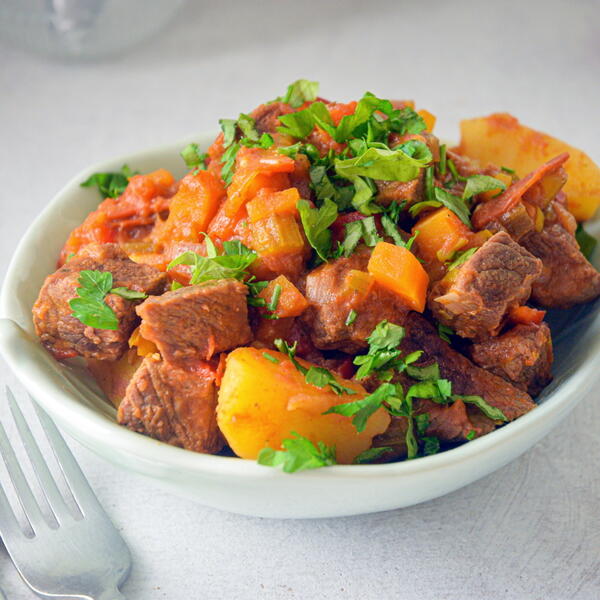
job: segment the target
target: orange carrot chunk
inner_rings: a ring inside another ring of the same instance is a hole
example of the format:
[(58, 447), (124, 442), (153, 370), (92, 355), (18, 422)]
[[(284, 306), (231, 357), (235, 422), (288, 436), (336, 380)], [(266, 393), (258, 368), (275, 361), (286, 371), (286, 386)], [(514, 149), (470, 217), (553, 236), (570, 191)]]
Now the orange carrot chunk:
[(300, 198), (297, 188), (291, 188), (281, 191), (277, 191), (267, 188), (263, 188), (256, 194), (255, 198), (248, 203), (247, 207), (249, 222), (253, 223), (265, 218), (273, 214), (298, 214), (297, 203)]
[[(265, 301), (270, 313), (280, 318), (300, 316), (307, 307), (309, 303), (304, 296), (293, 283), (288, 280), (284, 275), (280, 275), (269, 283), (270, 284), (257, 295)], [(268, 305), (274, 304), (274, 310)]]
[(420, 232), (414, 242), (419, 255), (428, 262), (438, 261), (442, 263), (450, 258), (454, 253), (462, 248), (468, 243), (471, 232), (449, 208), (442, 207), (419, 220), (413, 228), (412, 233)]
[(404, 247), (395, 245), (385, 242), (378, 242), (374, 249), (368, 264), (368, 272), (373, 275), (377, 283), (395, 293), (403, 299), (409, 308), (422, 313), (425, 307), (427, 289), (429, 281), (428, 275), (416, 257)]

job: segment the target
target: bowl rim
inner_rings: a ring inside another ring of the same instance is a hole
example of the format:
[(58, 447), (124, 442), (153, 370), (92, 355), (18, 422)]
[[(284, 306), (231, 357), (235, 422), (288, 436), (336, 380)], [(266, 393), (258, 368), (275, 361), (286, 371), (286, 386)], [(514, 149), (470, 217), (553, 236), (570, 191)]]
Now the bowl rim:
[[(78, 400), (75, 395), (51, 383), (41, 360), (34, 358), (35, 370), (29, 371), (8, 340), (16, 338), (3, 335), (0, 339), (0, 350), (17, 377), (43, 408), (67, 425), (65, 429), (85, 432), (85, 437), (103, 446), (110, 440), (111, 450), (159, 466), (186, 471), (191, 474), (229, 476), (266, 479), (280, 478), (289, 481), (289, 475), (278, 469), (261, 466), (253, 460), (217, 455), (202, 454), (182, 449), (134, 432), (109, 419)], [(600, 336), (596, 336), (592, 341), (584, 364), (555, 387), (532, 411), (481, 437), (435, 455), (385, 464), (340, 465), (294, 473), (294, 478), (335, 479), (349, 479), (369, 477), (405, 476), (442, 469), (466, 461), (499, 448), (512, 438), (522, 435), (533, 425), (556, 418), (562, 412), (568, 412), (585, 394), (600, 371)], [(64, 185), (29, 226), (17, 246), (9, 264), (0, 294), (0, 318), (9, 319), (18, 330), (11, 308), (17, 275), (30, 262), (28, 249), (44, 232), (44, 225), (88, 176), (94, 172), (115, 169), (117, 165), (158, 158), (162, 155), (176, 153), (189, 142), (198, 142), (201, 146), (214, 138), (215, 132), (203, 132), (177, 141), (98, 162), (81, 170)], [(600, 322), (600, 314), (593, 318), (595, 323)]]

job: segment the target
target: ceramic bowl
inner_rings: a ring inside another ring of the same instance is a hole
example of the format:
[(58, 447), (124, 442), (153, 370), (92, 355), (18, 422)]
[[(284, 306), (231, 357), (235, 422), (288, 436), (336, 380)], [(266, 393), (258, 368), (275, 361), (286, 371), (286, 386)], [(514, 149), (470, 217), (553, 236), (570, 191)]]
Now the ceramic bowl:
[(215, 134), (205, 134), (194, 138), (97, 164), (74, 177), (54, 198), (31, 226), (16, 249), (5, 280), (0, 300), (0, 350), (18, 378), (36, 400), (68, 434), (102, 457), (120, 467), (142, 475), (177, 494), (191, 498), (205, 505), (242, 514), (278, 518), (306, 518), (344, 516), (400, 508), (442, 496), (491, 473), (519, 456), (552, 430), (590, 390), (600, 377), (600, 320), (593, 305), (549, 315), (554, 336), (556, 357), (553, 382), (538, 399), (539, 406), (519, 419), (483, 437), (437, 455), (404, 462), (376, 465), (338, 466), (288, 475), (248, 460), (200, 454), (176, 448), (130, 431), (116, 424), (115, 411), (82, 367), (57, 363), (41, 346), (34, 335), (31, 308), (45, 277), (54, 271), (56, 258), (68, 234), (99, 202), (97, 191), (78, 186), (93, 172), (117, 170), (125, 163), (144, 173), (163, 166), (181, 177), (186, 170), (178, 152), (192, 140), (207, 148)]

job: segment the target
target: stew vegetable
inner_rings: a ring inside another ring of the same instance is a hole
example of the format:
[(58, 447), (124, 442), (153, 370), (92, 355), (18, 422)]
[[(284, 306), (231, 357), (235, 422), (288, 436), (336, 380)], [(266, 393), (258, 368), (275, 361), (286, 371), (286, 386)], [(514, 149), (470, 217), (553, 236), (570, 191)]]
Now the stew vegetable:
[(552, 379), (552, 339), (545, 317), (547, 309), (565, 309), (600, 296), (600, 275), (588, 261), (596, 241), (582, 228), (600, 203), (600, 169), (583, 153), (504, 114), (462, 121), (460, 146), (450, 149), (432, 133), (436, 117), (408, 101), (382, 99), (370, 93), (351, 103), (330, 102), (318, 95), (318, 83), (300, 79), (289, 86), (285, 94), (235, 119), (220, 119), (221, 132), (207, 150), (192, 143), (180, 152), (189, 172), (179, 180), (163, 168), (143, 175), (124, 165), (120, 172), (95, 174), (81, 185), (99, 188), (103, 201), (66, 240), (56, 272), (47, 278), (33, 308), (34, 325), (42, 343), (59, 361), (81, 356), (117, 411), (118, 423), (137, 432), (198, 453), (228, 453), (291, 472), (337, 464), (385, 462), (416, 458), (471, 441), (536, 408), (534, 399)]

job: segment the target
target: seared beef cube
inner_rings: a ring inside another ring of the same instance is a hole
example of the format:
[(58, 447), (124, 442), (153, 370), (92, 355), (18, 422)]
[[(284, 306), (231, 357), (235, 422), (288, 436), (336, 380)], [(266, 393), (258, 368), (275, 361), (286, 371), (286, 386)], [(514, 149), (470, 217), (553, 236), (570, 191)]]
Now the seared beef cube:
[(423, 192), (423, 176), (419, 174), (419, 177), (407, 182), (376, 180), (377, 192), (377, 202), (382, 205), (386, 206), (394, 202), (399, 203), (406, 202), (409, 204), (415, 203), (421, 199)]
[(216, 417), (217, 394), (215, 382), (215, 371), (206, 363), (197, 365), (193, 370), (180, 369), (164, 361), (157, 355), (152, 355), (145, 358), (128, 385), (125, 397), (118, 408), (118, 422), (134, 431), (147, 435), (155, 439), (193, 451), (207, 453), (217, 453), (223, 446), (223, 439), (217, 426)]
[(271, 102), (273, 103), (263, 104), (254, 109), (250, 115), (255, 121), (256, 130), (260, 133), (268, 133), (270, 134), (277, 133), (277, 127), (282, 125), (278, 118), (281, 116), (295, 111), (288, 105), (282, 102)]
[(541, 306), (555, 308), (567, 308), (577, 304), (589, 302), (597, 298), (600, 294), (600, 274), (582, 254), (574, 236), (559, 223), (545, 226), (541, 232), (534, 232), (525, 237), (521, 242), (526, 249), (540, 259), (543, 265), (541, 274), (533, 284), (532, 299)]
[[(527, 393), (513, 386), (503, 379), (477, 366), (466, 357), (454, 350), (448, 343), (441, 339), (433, 325), (418, 313), (410, 312), (405, 323), (406, 334), (401, 346), (405, 353), (422, 350), (423, 354), (416, 365), (425, 365), (437, 362), (439, 366), (441, 377), (451, 381), (453, 393), (461, 395), (478, 395), (483, 397), (490, 405), (500, 409), (509, 420), (513, 420), (535, 407), (535, 404)], [(481, 412), (475, 406), (468, 406), (469, 415), (473, 412)]]
[(552, 380), (551, 369), (553, 359), (552, 344), (550, 330), (546, 323), (525, 325), (521, 324), (517, 325), (504, 334), (474, 344), (471, 349), (471, 357), (475, 363), (532, 395), (537, 395)]
[(426, 436), (434, 436), (443, 442), (451, 442), (466, 441), (471, 433), (478, 437), (490, 432), (495, 428), (494, 422), (488, 418), (477, 408), (458, 399), (449, 405), (442, 405), (426, 398), (415, 402), (415, 413), (420, 414), (427, 414), (429, 418), (429, 424), (426, 431)]
[(118, 360), (126, 350), (128, 338), (139, 320), (135, 312), (135, 306), (138, 302), (127, 300), (110, 292), (105, 299), (106, 304), (113, 310), (119, 321), (119, 328), (115, 330), (96, 329), (84, 324), (73, 316), (69, 301), (76, 297), (80, 272), (84, 270), (93, 270), (111, 272), (113, 276), (113, 287), (124, 287), (147, 294), (160, 294), (165, 290), (166, 275), (151, 266), (133, 263), (117, 244), (90, 244), (81, 249), (78, 254), (57, 271), (46, 279), (33, 309), (33, 319), (36, 331), (44, 346), (58, 359), (79, 355), (102, 360)]
[(156, 344), (162, 356), (167, 362), (183, 365), (200, 360), (208, 360), (215, 354), (249, 343), (252, 337), (248, 322), (247, 299), (247, 287), (238, 281), (231, 279), (210, 281), (168, 292), (159, 297), (149, 299), (137, 307), (137, 313), (142, 319), (140, 332), (144, 338)]
[[(404, 306), (396, 295), (376, 285), (372, 285), (368, 291), (354, 293), (349, 290), (347, 278), (352, 271), (366, 271), (371, 250), (361, 247), (350, 258), (340, 258), (323, 265), (309, 273), (306, 278), (304, 293), (310, 304), (301, 317), (309, 329), (312, 341), (318, 349), (338, 349), (348, 353), (356, 352), (368, 346), (366, 339), (380, 321), (385, 320), (401, 325), (408, 309)], [(346, 320), (353, 309), (357, 313), (353, 324), (347, 325)]]
[(505, 232), (497, 232), (461, 266), (457, 267), (458, 273), (449, 285), (444, 279), (434, 286), (430, 294), (429, 306), (437, 320), (454, 329), (459, 336), (480, 339), (497, 334), (503, 324), (506, 315), (511, 309), (524, 303), (530, 297), (532, 285), (541, 272), (541, 262), (516, 242)]

